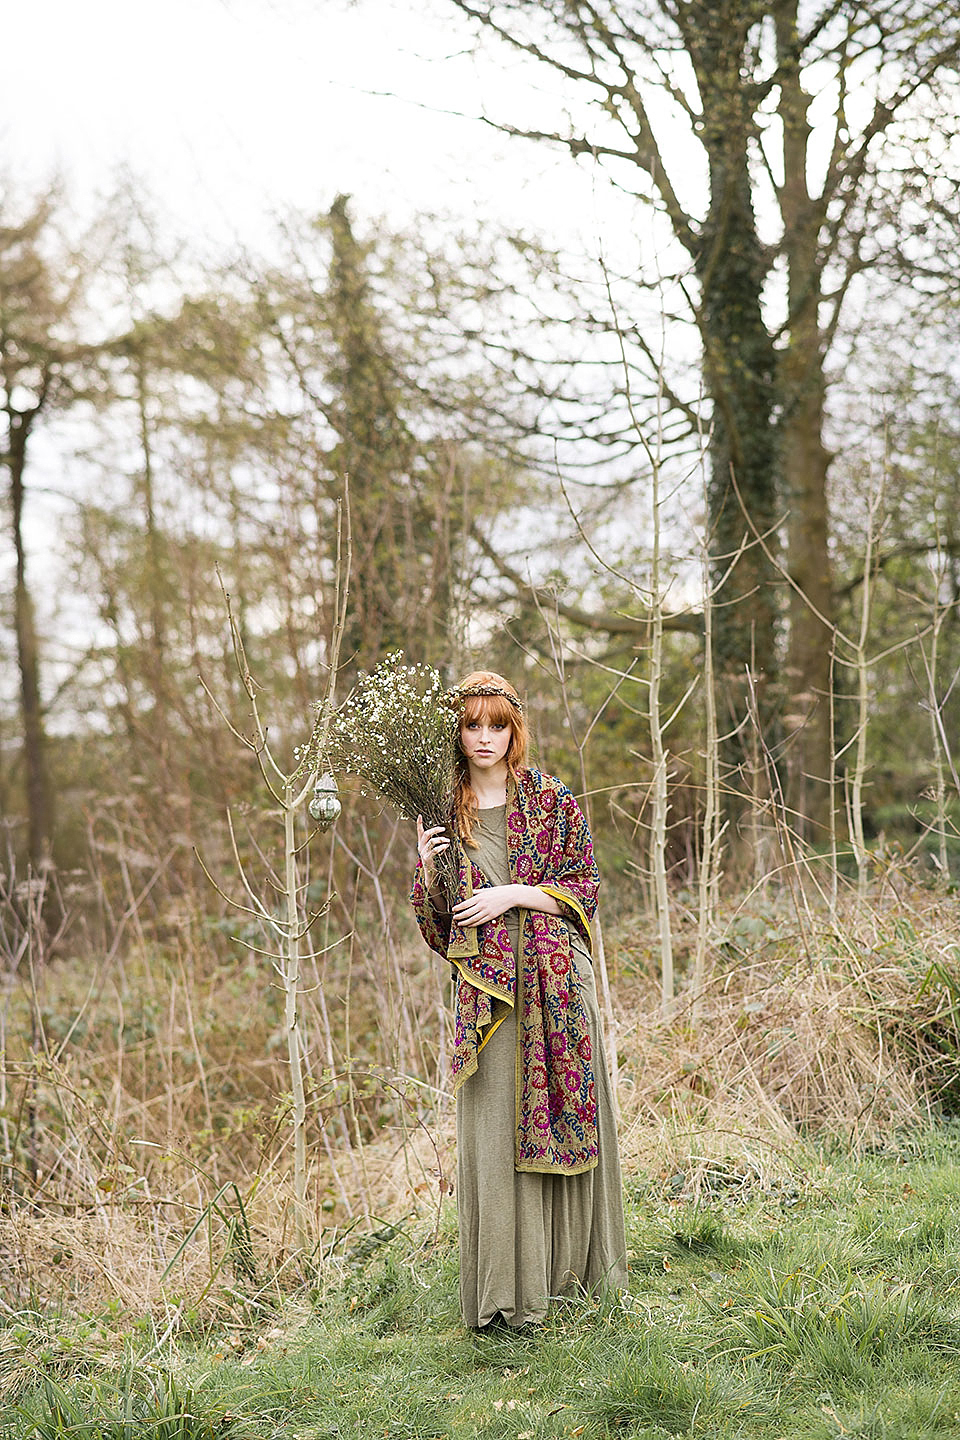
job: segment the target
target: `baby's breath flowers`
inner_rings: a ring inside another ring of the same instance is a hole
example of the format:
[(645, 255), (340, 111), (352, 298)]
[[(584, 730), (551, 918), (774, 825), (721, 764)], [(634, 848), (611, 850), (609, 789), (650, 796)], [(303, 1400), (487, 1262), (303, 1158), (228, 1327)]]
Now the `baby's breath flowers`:
[(402, 651), (391, 652), (373, 671), (360, 676), (349, 696), (332, 716), (328, 756), (332, 769), (356, 775), (372, 790), (396, 808), (402, 818), (413, 820), (422, 815), (424, 827), (445, 825), (454, 843), (436, 858), (437, 874), (448, 900), (454, 900), (459, 882), (459, 848), (452, 829), (455, 754), (458, 714), (437, 671), (426, 664), (408, 664)]

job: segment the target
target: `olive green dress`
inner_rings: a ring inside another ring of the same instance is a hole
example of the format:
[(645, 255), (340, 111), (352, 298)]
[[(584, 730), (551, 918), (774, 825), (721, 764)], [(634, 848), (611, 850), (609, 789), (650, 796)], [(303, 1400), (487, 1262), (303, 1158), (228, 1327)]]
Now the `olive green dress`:
[[(597, 1167), (577, 1176), (518, 1172), (514, 1169), (517, 1026), (513, 1009), (485, 1043), (479, 1058), (479, 1070), (462, 1085), (457, 1099), (457, 1193), (460, 1246), (460, 1293), (464, 1324), (481, 1328), (499, 1315), (513, 1327), (544, 1319), (550, 1298), (604, 1285), (626, 1286), (626, 1250), (615, 1118), (602, 1038), (593, 971), (589, 955), (574, 925), (569, 926), (577, 981), (582, 987), (596, 1071), (595, 1085), (598, 1110), (599, 1158)], [(491, 885), (510, 884), (506, 845), (506, 806), (481, 810), (472, 834), (479, 847), (470, 854)], [(515, 955), (519, 952), (520, 910), (511, 910), (504, 916)]]

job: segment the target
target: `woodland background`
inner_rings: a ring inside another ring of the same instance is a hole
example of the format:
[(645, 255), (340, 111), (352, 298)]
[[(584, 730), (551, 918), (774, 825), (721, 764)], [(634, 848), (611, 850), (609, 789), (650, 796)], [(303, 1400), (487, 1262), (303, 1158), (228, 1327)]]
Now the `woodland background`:
[[(717, 1154), (733, 1168), (821, 1131), (855, 1144), (952, 1114), (958, 1095), (956, 918), (960, 632), (957, 122), (959, 21), (949, 4), (773, 3), (452, 3), (478, 34), (563, 82), (537, 127), (491, 115), (520, 145), (553, 147), (635, 197), (643, 228), (573, 255), (537, 232), (499, 233), (435, 216), (396, 234), (361, 194), (286, 217), (268, 257), (240, 251), (201, 265), (128, 182), (82, 225), (63, 186), (30, 193), (7, 178), (0, 215), (0, 455), (5, 486), (0, 647), (0, 940), (3, 962), (0, 1182), (10, 1233), (4, 1285), (150, 1306), (170, 1289), (208, 1296), (209, 1267), (257, 1242), (280, 1270), (379, 1213), (442, 1204), (451, 1171), (446, 979), (416, 939), (406, 908), (413, 832), (348, 785), (335, 831), (312, 835), (302, 797), (291, 883), (281, 812), (258, 767), (251, 697), (282, 770), (291, 775), (327, 685), (339, 601), (349, 591), (335, 695), (395, 647), (454, 678), (480, 663), (510, 676), (527, 699), (538, 763), (585, 797), (601, 858), (610, 1040), (619, 1074), (627, 1166), (653, 1153), (688, 1179)], [(308, 1217), (289, 1187), (298, 1082), (309, 1146)], [(294, 1059), (277, 937), (303, 941)], [(34, 492), (52, 486), (60, 496), (56, 529), (30, 532)]]

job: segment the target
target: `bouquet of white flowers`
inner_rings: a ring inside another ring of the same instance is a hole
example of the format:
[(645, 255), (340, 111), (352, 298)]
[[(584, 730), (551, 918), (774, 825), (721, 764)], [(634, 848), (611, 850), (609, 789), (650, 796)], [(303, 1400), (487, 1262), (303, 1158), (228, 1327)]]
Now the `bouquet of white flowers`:
[(364, 785), (394, 806), (405, 820), (422, 816), (424, 827), (445, 825), (452, 844), (436, 858), (438, 878), (451, 904), (459, 886), (460, 850), (453, 824), (456, 741), (459, 717), (437, 670), (426, 664), (407, 664), (403, 652), (391, 652), (373, 671), (360, 676), (350, 694), (334, 714), (331, 727), (328, 758), (333, 769), (359, 776)]

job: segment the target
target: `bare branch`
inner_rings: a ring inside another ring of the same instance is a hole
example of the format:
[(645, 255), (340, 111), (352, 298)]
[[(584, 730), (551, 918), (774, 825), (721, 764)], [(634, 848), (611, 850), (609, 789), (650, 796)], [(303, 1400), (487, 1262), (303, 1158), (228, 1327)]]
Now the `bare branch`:
[[(527, 580), (497, 552), (474, 521), (469, 528), (471, 537), (504, 578), (508, 580), (518, 593), (527, 595), (537, 603), (545, 603), (556, 608), (557, 612), (572, 623), (593, 631), (641, 638), (645, 640), (649, 638), (649, 620), (606, 611), (587, 611), (561, 601), (548, 589), (535, 586)], [(702, 631), (701, 620), (696, 614), (687, 613), (664, 616), (664, 629), (699, 635)]]

